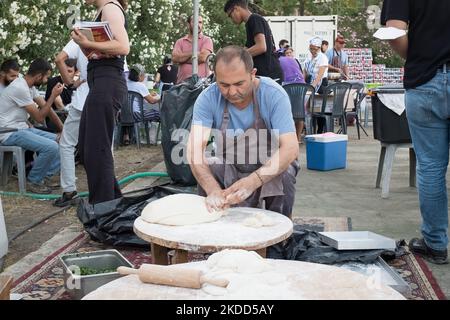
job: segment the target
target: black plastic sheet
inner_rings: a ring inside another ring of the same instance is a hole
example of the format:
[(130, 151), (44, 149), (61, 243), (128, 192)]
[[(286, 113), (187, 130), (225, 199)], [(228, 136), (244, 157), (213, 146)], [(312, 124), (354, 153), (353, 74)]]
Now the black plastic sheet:
[(176, 189), (162, 186), (158, 186), (127, 193), (121, 198), (93, 205), (88, 204), (87, 199), (83, 199), (77, 209), (77, 216), (82, 223), (86, 231), (90, 236), (92, 240), (114, 246), (132, 246), (145, 247), (149, 248), (149, 243), (141, 239), (134, 233), (133, 228), (134, 221), (140, 216), (143, 209), (147, 204), (155, 200), (171, 194), (177, 193)]
[(332, 264), (349, 262), (372, 263), (381, 255), (386, 261), (400, 256), (406, 254), (403, 246), (405, 241), (398, 242), (396, 252), (387, 250), (338, 250), (322, 242), (319, 235), (316, 231), (306, 230), (301, 226), (295, 225), (293, 234), (288, 239), (281, 243), (268, 248), (267, 258), (278, 259), (293, 260), (325, 264)]

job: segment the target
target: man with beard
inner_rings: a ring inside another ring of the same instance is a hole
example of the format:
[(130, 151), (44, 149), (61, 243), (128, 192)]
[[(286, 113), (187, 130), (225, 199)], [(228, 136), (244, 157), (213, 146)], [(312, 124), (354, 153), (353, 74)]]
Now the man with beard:
[[(189, 28), (189, 34), (177, 40), (172, 53), (172, 61), (179, 65), (177, 80), (177, 84), (182, 82), (192, 76), (192, 67), (193, 35), (194, 26), (193, 23), (193, 16), (190, 16), (187, 20)], [(209, 54), (213, 53), (213, 43), (211, 38), (202, 34), (203, 24), (203, 19), (199, 15), (198, 26), (198, 77), (203, 78), (210, 76), (210, 71), (206, 63), (206, 60)]]
[(54, 88), (51, 95), (47, 101), (40, 96), (36, 88), (46, 83), (51, 73), (52, 68), (50, 64), (43, 59), (37, 59), (32, 62), (26, 75), (15, 80), (7, 87), (2, 91), (0, 102), (0, 127), (7, 127), (19, 129), (18, 131), (4, 134), (0, 134), (0, 144), (7, 146), (18, 146), (37, 153), (38, 155), (35, 161), (32, 169), (28, 175), (28, 190), (34, 193), (47, 194), (52, 192), (50, 178), (59, 172), (60, 165), (59, 152), (59, 148), (56, 134), (47, 132), (29, 127), (27, 121), (29, 116), (38, 122), (42, 123), (48, 115), (52, 119), (60, 132), (63, 126), (60, 120), (51, 107), (56, 97), (58, 97), (64, 88), (62, 84), (58, 83)]
[[(187, 157), (193, 173), (199, 185), (199, 194), (206, 197), (206, 205), (209, 211), (220, 210), (230, 206), (258, 207), (267, 209), (291, 217), (294, 200), (296, 176), (299, 168), (297, 160), (299, 149), (289, 98), (284, 89), (273, 80), (267, 77), (256, 77), (256, 70), (253, 66), (253, 60), (249, 52), (244, 48), (236, 46), (222, 48), (217, 54), (214, 70), (217, 81), (201, 93), (194, 106), (192, 125), (188, 144)], [(208, 157), (206, 151), (210, 136), (213, 136), (216, 146), (214, 156)]]
[(19, 66), (18, 62), (14, 59), (8, 59), (3, 62), (0, 67), (0, 93), (12, 82), (19, 77), (20, 66)]

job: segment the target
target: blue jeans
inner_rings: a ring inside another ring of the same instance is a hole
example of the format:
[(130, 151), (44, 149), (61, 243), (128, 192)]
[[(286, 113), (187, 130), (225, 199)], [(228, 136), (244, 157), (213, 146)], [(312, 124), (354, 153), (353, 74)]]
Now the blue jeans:
[(56, 140), (56, 135), (52, 133), (47, 132), (33, 128), (23, 129), (13, 133), (1, 144), (7, 146), (18, 146), (37, 153), (38, 155), (34, 162), (32, 170), (28, 173), (28, 180), (33, 183), (42, 183), (44, 178), (52, 176), (59, 172), (60, 166), (59, 146)]
[(425, 84), (406, 91), (406, 108), (408, 122), (413, 144), (417, 158), (417, 178), (420, 208), (423, 221), (421, 231), (427, 245), (431, 248), (437, 250), (446, 250), (448, 243), (448, 204), (446, 180), (446, 173), (449, 160), (450, 122), (450, 72), (440, 70), (433, 79)]

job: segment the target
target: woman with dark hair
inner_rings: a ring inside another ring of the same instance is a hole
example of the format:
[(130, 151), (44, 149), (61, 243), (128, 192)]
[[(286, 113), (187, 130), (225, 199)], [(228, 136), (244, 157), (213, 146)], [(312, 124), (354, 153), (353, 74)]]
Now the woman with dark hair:
[(90, 89), (81, 118), (79, 136), (79, 151), (81, 160), (86, 170), (88, 180), (89, 196), (89, 204), (95, 204), (112, 200), (122, 196), (119, 186), (115, 177), (113, 155), (111, 149), (116, 116), (122, 104), (126, 101), (127, 89), (124, 73), (125, 56), (128, 55), (130, 49), (125, 12), (127, 1), (123, 0), (85, 0), (86, 5), (94, 5), (97, 9), (96, 22), (105, 21), (109, 22), (110, 28), (113, 35), (113, 40), (102, 42), (94, 42), (89, 40), (75, 28), (71, 35), (73, 39), (81, 48), (92, 49), (102, 53), (89, 61), (88, 66), (88, 84)]
[(165, 56), (163, 60), (163, 65), (158, 68), (156, 75), (154, 80), (155, 84), (154, 88), (158, 88), (160, 93), (170, 88), (170, 86), (176, 83), (178, 71), (178, 67), (172, 64), (172, 60), (169, 56)]

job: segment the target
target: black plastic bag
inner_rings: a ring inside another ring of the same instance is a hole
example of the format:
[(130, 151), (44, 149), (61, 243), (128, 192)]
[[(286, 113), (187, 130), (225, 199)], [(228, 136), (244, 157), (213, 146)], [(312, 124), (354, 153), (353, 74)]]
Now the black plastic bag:
[[(286, 241), (268, 248), (267, 258), (278, 259), (293, 260), (325, 264), (332, 264), (348, 262), (373, 263), (379, 256), (383, 255), (396, 254), (392, 251), (382, 250), (338, 250), (322, 242), (319, 235), (316, 231), (306, 230), (301, 226), (295, 225), (293, 234)], [(401, 250), (397, 249), (398, 253), (401, 256)]]
[[(193, 108), (197, 98), (205, 87), (204, 83), (198, 80), (198, 76), (193, 76), (182, 83), (173, 87), (164, 93), (161, 111), (161, 121), (162, 145), (167, 172), (173, 182), (186, 186), (191, 186), (197, 183), (186, 160), (186, 156), (185, 152), (187, 144), (188, 134), (190, 130), (193, 114)], [(172, 153), (178, 155), (178, 160), (174, 159)], [(184, 129), (184, 135), (178, 135), (182, 131), (177, 129)]]
[(128, 193), (121, 198), (93, 205), (89, 204), (85, 198), (77, 208), (77, 215), (91, 239), (108, 245), (117, 246), (136, 246), (149, 248), (149, 243), (136, 236), (133, 230), (133, 226), (135, 219), (139, 217), (144, 207), (149, 203), (155, 200), (177, 192), (172, 189), (162, 186), (158, 186)]

